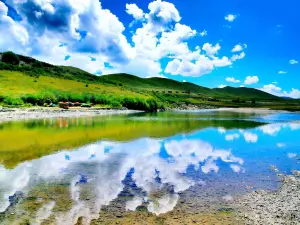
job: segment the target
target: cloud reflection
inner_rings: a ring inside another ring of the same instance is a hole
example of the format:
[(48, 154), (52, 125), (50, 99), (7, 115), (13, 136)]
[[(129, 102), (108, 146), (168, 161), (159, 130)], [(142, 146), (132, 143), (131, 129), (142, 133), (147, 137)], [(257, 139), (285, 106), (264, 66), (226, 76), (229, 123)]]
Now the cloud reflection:
[[(236, 157), (228, 150), (214, 149), (211, 144), (197, 139), (193, 140), (184, 139), (165, 141), (145, 138), (126, 143), (101, 142), (80, 148), (75, 151), (62, 152), (21, 164), (12, 170), (0, 167), (0, 212), (4, 212), (10, 204), (9, 197), (21, 190), (26, 196), (33, 186), (46, 181), (56, 183), (65, 182), (70, 184), (69, 190), (72, 203), (71, 209), (66, 212), (55, 213), (57, 224), (75, 224), (79, 217), (84, 217), (84, 223), (88, 224), (92, 219), (97, 219), (102, 206), (109, 205), (124, 189), (125, 185), (123, 181), (129, 172), (133, 170), (132, 179), (137, 187), (143, 190), (144, 196), (135, 194), (132, 199), (126, 202), (126, 210), (134, 210), (142, 204), (146, 203), (148, 210), (158, 215), (170, 211), (176, 206), (180, 192), (187, 190), (198, 181), (184, 175), (189, 167), (193, 166), (195, 170), (200, 170), (204, 173), (216, 172), (220, 171), (219, 160), (225, 163), (235, 172), (240, 172), (243, 164), (243, 159)], [(55, 205), (55, 201), (51, 201), (40, 208), (32, 222), (38, 224), (50, 216)], [(92, 198), (81, 199), (82, 191), (90, 186), (89, 193)]]

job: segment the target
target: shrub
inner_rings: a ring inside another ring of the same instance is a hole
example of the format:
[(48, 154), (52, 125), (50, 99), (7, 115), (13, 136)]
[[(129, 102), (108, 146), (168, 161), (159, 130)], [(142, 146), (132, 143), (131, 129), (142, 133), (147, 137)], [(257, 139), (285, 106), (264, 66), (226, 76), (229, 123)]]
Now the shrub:
[(143, 110), (152, 112), (157, 110), (158, 108), (158, 104), (154, 99), (150, 99), (146, 100), (137, 98), (133, 99), (134, 98), (125, 98), (124, 100), (123, 98), (122, 105), (125, 107), (129, 109)]
[(19, 65), (20, 61), (19, 57), (14, 53), (10, 51), (3, 53), (2, 58), (2, 62), (14, 65)]
[(24, 104), (25, 103), (21, 100), (23, 99), (18, 98), (6, 97), (3, 102), (5, 104), (11, 106), (19, 106)]
[(23, 98), (21, 98), (23, 102), (33, 104), (31, 105), (36, 105), (38, 102), (39, 101), (37, 97), (33, 95), (28, 94), (24, 96), (21, 97)]

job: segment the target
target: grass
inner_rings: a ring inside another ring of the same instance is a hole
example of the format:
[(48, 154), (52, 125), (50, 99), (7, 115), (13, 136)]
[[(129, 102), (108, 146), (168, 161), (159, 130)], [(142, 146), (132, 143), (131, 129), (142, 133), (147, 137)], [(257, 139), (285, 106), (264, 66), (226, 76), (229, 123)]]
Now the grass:
[(130, 109), (136, 109), (150, 111), (155, 110), (161, 106), (153, 96), (145, 94), (141, 94), (122, 88), (100, 84), (89, 84), (87, 88), (85, 83), (72, 80), (68, 80), (45, 76), (39, 76), (39, 78), (29, 76), (23, 73), (14, 71), (0, 71), (1, 80), (0, 85), (0, 101), (3, 105), (14, 106), (21, 106), (25, 104), (36, 105), (42, 106), (49, 98), (53, 103), (57, 103), (60, 101), (84, 102), (113, 107), (126, 107)]

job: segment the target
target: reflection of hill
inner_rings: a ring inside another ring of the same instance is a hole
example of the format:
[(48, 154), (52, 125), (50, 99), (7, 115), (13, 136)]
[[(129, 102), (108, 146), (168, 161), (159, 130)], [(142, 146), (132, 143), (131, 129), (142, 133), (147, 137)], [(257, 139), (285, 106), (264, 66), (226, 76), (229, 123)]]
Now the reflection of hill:
[(128, 141), (143, 137), (149, 137), (158, 138), (172, 136), (181, 133), (188, 133), (193, 131), (210, 127), (222, 127), (227, 129), (240, 128), (246, 129), (259, 126), (261, 123), (251, 121), (235, 120), (188, 120), (184, 119), (168, 120), (147, 120), (147, 118), (120, 116), (115, 117), (79, 118), (50, 119), (26, 122), (17, 122), (2, 124), (0, 126), (0, 163), (8, 168), (13, 168), (21, 162), (34, 159), (64, 149), (70, 149), (91, 143), (100, 140), (123, 141)]

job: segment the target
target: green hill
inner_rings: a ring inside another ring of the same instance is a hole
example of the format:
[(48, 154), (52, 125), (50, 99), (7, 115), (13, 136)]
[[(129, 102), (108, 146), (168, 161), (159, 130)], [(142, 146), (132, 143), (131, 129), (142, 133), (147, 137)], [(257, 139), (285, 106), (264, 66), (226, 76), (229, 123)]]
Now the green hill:
[(211, 89), (187, 82), (179, 82), (171, 79), (161, 78), (142, 78), (128, 74), (114, 74), (101, 76), (97, 76), (77, 68), (64, 66), (57, 66), (42, 62), (33, 58), (9, 53), (10, 57), (4, 57), (5, 54), (0, 54), (0, 105), (20, 106), (25, 105), (42, 105), (49, 99), (56, 104), (59, 101), (73, 101), (88, 102), (102, 106), (109, 107), (125, 107), (133, 109), (153, 110), (166, 107), (170, 108), (182, 105), (211, 105), (219, 107), (245, 107), (249, 106), (254, 107), (253, 102), (258, 106), (266, 106), (266, 102), (272, 105), (299, 104), (294, 100), (281, 98), (253, 88), (238, 88), (228, 87)]
[(126, 87), (150, 91), (158, 91), (156, 90), (168, 92), (169, 91), (191, 92), (201, 94), (209, 94), (211, 90), (211, 89), (199, 86), (195, 84), (186, 82), (179, 82), (171, 79), (152, 77), (154, 78), (142, 78), (128, 74), (114, 74), (101, 76), (100, 79), (104, 83), (113, 82), (116, 84), (121, 84)]
[(253, 88), (241, 87), (236, 88), (234, 87), (227, 87), (229, 86), (222, 88), (218, 88), (212, 89), (213, 92), (220, 96), (237, 97), (243, 98), (243, 99), (270, 100), (281, 100), (281, 98), (259, 90)]

